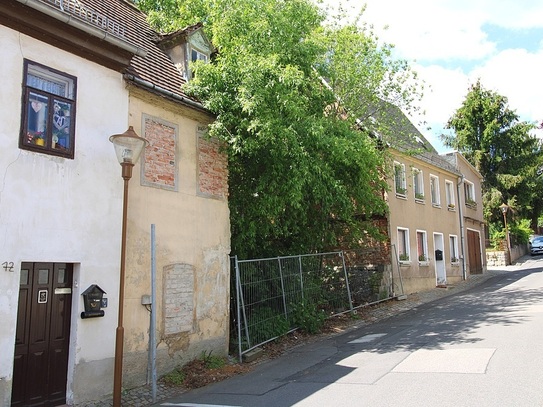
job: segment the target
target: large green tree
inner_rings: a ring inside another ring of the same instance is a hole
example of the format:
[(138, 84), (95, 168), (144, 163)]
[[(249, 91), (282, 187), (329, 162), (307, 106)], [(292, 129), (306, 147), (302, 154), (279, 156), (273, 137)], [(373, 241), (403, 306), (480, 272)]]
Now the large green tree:
[(348, 25), (339, 24), (337, 19), (328, 19), (326, 14), (310, 0), (138, 0), (138, 4), (160, 31), (172, 31), (201, 21), (217, 51), (210, 64), (194, 64), (195, 77), (184, 90), (196, 97), (217, 117), (210, 127), (210, 135), (224, 141), (228, 152), (232, 243), (232, 253), (244, 257), (267, 256), (320, 251), (341, 245), (354, 246), (366, 235), (375, 233), (369, 221), (373, 216), (384, 214), (387, 208), (381, 194), (386, 186), (383, 170), (386, 164), (385, 156), (373, 137), (386, 132), (389, 127), (372, 119), (380, 98), (407, 107), (416, 93), (412, 73), (406, 63), (392, 59), (390, 45), (380, 44), (369, 28), (356, 22)]
[(541, 192), (542, 182), (536, 171), (543, 164), (541, 143), (531, 132), (535, 125), (521, 120), (516, 112), (509, 107), (507, 98), (483, 87), (479, 79), (475, 84), (471, 85), (461, 107), (452, 115), (447, 124), (447, 128), (454, 130), (454, 134), (443, 136), (444, 144), (459, 151), (474, 165), (484, 178), (483, 186), (485, 218), (490, 221), (501, 222), (501, 214), (497, 208), (503, 202), (508, 203), (518, 216), (526, 217), (532, 220), (532, 226), (535, 226), (543, 208)]

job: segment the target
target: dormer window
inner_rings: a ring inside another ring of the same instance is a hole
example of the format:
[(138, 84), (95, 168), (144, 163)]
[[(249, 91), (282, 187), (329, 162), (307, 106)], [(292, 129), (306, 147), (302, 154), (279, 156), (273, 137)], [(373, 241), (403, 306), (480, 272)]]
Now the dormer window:
[(197, 24), (163, 36), (159, 43), (160, 47), (167, 53), (184, 79), (189, 80), (193, 77), (193, 73), (191, 69), (190, 64), (198, 61), (209, 62), (213, 49), (211, 44), (203, 32), (202, 24)]
[(201, 60), (199, 61), (207, 62), (208, 60), (208, 55), (199, 51), (198, 49), (192, 48), (191, 57), (191, 61), (194, 62)]

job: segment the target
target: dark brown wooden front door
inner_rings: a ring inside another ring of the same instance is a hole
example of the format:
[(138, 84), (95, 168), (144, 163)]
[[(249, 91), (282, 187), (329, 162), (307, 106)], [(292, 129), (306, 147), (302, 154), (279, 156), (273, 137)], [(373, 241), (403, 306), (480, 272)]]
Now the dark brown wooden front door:
[(13, 377), (12, 406), (50, 407), (66, 404), (66, 390), (72, 293), (72, 265), (63, 263), (22, 263), (20, 285)]
[(483, 272), (482, 263), (481, 249), (480, 234), (475, 231), (469, 230), (467, 232), (468, 247), (468, 251), (469, 269), (470, 274), (480, 274)]

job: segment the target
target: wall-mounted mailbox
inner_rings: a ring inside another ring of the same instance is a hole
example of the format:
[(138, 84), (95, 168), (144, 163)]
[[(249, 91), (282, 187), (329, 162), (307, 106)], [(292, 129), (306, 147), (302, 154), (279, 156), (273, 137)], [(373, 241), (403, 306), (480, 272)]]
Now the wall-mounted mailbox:
[(443, 260), (443, 251), (439, 249), (438, 249), (436, 250), (435, 251), (435, 260), (438, 261)]
[(86, 289), (82, 294), (83, 298), (85, 311), (81, 313), (81, 318), (86, 319), (84, 318), (103, 317), (105, 314), (102, 308), (102, 300), (105, 293), (98, 285), (94, 284)]

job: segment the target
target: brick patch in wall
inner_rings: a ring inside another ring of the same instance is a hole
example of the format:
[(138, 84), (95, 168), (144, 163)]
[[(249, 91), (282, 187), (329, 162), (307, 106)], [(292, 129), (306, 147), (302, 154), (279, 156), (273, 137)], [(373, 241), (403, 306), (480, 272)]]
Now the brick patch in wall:
[(165, 336), (178, 334), (182, 332), (191, 332), (193, 327), (194, 295), (194, 271), (192, 266), (187, 264), (173, 264), (164, 267), (163, 288), (163, 300), (164, 334)]
[(218, 198), (227, 198), (228, 194), (228, 177), (227, 158), (226, 153), (221, 151), (221, 145), (218, 140), (210, 139), (205, 136), (205, 126), (198, 126), (197, 136), (198, 142), (198, 187), (201, 194)]
[(177, 190), (177, 175), (176, 146), (178, 130), (176, 125), (151, 116), (143, 115), (143, 121), (144, 137), (149, 141), (149, 145), (145, 148), (144, 153), (142, 169), (142, 184), (171, 190)]

